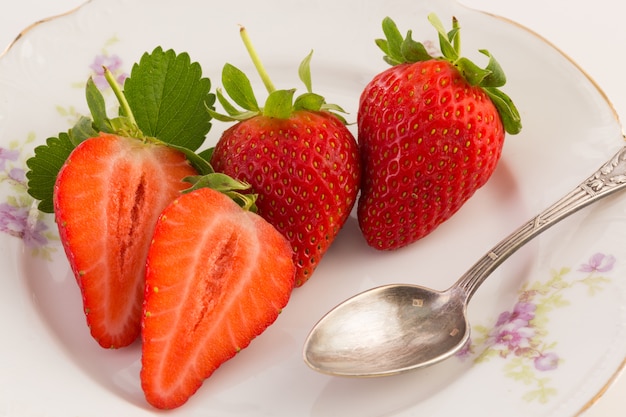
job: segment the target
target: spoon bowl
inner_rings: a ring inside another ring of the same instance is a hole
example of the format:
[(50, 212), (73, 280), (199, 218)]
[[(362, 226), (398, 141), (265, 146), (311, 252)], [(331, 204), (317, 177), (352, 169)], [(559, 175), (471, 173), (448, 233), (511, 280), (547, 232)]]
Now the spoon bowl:
[(623, 147), (594, 173), (565, 196), (525, 223), (481, 257), (455, 284), (445, 291), (439, 291), (415, 285), (403, 284), (388, 285), (367, 290), (341, 303), (325, 315), (313, 328), (304, 343), (304, 360), (308, 366), (319, 372), (333, 375), (363, 377), (392, 375), (434, 364), (452, 356), (466, 345), (470, 336), (470, 326), (466, 314), (468, 303), (477, 289), (491, 273), (512, 254), (530, 240), (553, 225), (577, 211), (609, 195), (626, 188), (626, 147)]
[(470, 334), (464, 306), (451, 291), (438, 292), (421, 286), (405, 285), (388, 285), (369, 290), (350, 298), (330, 312), (318, 323), (307, 339), (304, 360), (315, 370), (336, 375), (357, 376), (375, 376), (406, 371), (416, 362), (426, 365), (440, 361), (460, 350), (468, 340)]

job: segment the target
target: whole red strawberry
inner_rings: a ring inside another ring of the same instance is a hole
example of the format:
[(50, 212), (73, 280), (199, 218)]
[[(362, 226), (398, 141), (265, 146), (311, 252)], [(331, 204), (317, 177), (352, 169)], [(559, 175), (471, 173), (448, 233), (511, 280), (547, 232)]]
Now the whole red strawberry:
[(270, 81), (264, 78), (270, 94), (263, 109), (257, 104), (249, 80), (241, 71), (228, 64), (224, 68), (223, 77), (224, 87), (234, 101), (246, 110), (236, 111), (218, 91), (218, 98), (230, 116), (213, 115), (218, 119), (239, 121), (223, 133), (212, 154), (211, 163), (215, 170), (251, 184), (253, 191), (258, 194), (258, 213), (287, 237), (293, 248), (297, 268), (296, 285), (300, 286), (307, 281), (346, 221), (355, 202), (360, 184), (360, 163), (356, 141), (339, 116), (329, 110), (340, 110), (337, 106), (326, 104), (322, 97), (311, 92), (309, 54), (300, 67), (300, 77), (309, 91), (294, 99), (294, 90), (275, 90)]
[(147, 401), (157, 408), (170, 409), (182, 405), (223, 362), (229, 360), (274, 322), (289, 300), (294, 284), (295, 269), (289, 242), (273, 227), (259, 216), (240, 207), (225, 194), (210, 188), (197, 188), (179, 197), (164, 210), (156, 226), (147, 257), (145, 301), (144, 308), (141, 382)]
[(487, 51), (480, 51), (491, 59), (484, 70), (459, 55), (459, 29), (455, 18), (452, 31), (446, 33), (438, 19), (432, 14), (429, 19), (438, 30), (443, 58), (433, 58), (422, 44), (412, 40), (410, 30), (404, 39), (392, 19), (386, 18), (382, 24), (387, 40), (378, 40), (377, 44), (386, 54), (385, 60), (393, 66), (375, 77), (365, 88), (360, 98), (358, 117), (358, 136), (363, 168), (363, 183), (357, 211), (360, 228), (369, 245), (380, 250), (398, 249), (425, 236), (450, 217), (490, 178), (501, 155), (505, 132), (516, 134), (521, 128), (519, 114), (509, 98), (497, 88), (505, 84), (505, 77), (496, 61)]

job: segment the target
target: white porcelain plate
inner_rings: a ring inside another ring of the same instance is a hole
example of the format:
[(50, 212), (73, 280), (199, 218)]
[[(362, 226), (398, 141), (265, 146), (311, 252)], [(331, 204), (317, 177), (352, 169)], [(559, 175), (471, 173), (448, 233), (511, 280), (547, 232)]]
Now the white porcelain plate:
[[(474, 297), (470, 309), (473, 331), (472, 345), (460, 355), (438, 365), (401, 376), (367, 380), (335, 378), (313, 372), (303, 363), (301, 351), (306, 334), (322, 315), (345, 298), (373, 286), (395, 282), (409, 282), (444, 289), (497, 241), (591, 174), (623, 144), (621, 128), (608, 101), (582, 71), (540, 37), (511, 22), (466, 8), (452, 1), (314, 0), (239, 1), (214, 3), (189, 0), (93, 0), (74, 12), (32, 27), (0, 58), (0, 327), (0, 415), (27, 417), (107, 416), (145, 416), (157, 414), (144, 400), (139, 383), (140, 345), (116, 351), (101, 349), (89, 336), (81, 308), (81, 299), (50, 216), (37, 217), (24, 182), (25, 162), (37, 145), (71, 126), (78, 114), (86, 113), (83, 86), (89, 75), (95, 75), (104, 62), (118, 75), (128, 73), (141, 54), (159, 45), (190, 54), (217, 88), (223, 64), (228, 61), (252, 75), (254, 71), (237, 32), (245, 24), (275, 84), (282, 88), (300, 87), (296, 66), (311, 49), (315, 50), (312, 66), (314, 90), (348, 110), (354, 122), (360, 91), (375, 74), (387, 67), (372, 40), (382, 36), (381, 20), (390, 15), (403, 31), (412, 27), (415, 39), (435, 40), (434, 32), (425, 17), (434, 10), (447, 25), (454, 13), (462, 24), (464, 52), (484, 64), (484, 57), (475, 51), (484, 47), (497, 57), (509, 77), (505, 91), (516, 101), (523, 118), (523, 134), (508, 137), (501, 162), (491, 181), (455, 216), (426, 238), (397, 252), (381, 253), (367, 248), (352, 217), (310, 281), (297, 290), (278, 321), (236, 357), (222, 366), (185, 405), (169, 414), (189, 416), (426, 416), (449, 417), (461, 415), (573, 416), (588, 406), (623, 365), (626, 354), (626, 205), (619, 195), (587, 208), (543, 234), (507, 261)], [(217, 121), (208, 137), (207, 146), (215, 142), (226, 125)]]

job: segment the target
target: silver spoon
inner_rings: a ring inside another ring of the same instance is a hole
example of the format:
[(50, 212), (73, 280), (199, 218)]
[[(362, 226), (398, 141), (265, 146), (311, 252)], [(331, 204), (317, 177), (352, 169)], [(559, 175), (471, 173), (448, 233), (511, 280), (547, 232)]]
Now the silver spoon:
[(392, 375), (434, 364), (450, 357), (460, 350), (469, 340), (470, 328), (466, 313), (468, 303), (477, 289), (494, 270), (512, 254), (530, 240), (553, 225), (580, 209), (626, 187), (626, 146), (597, 171), (568, 194), (527, 222), (495, 246), (476, 263), (453, 285), (443, 292), (415, 285), (401, 284), (387, 285), (365, 291), (345, 301), (326, 314), (313, 328), (305, 341), (303, 353), (305, 362), (314, 370), (331, 375), (364, 377)]

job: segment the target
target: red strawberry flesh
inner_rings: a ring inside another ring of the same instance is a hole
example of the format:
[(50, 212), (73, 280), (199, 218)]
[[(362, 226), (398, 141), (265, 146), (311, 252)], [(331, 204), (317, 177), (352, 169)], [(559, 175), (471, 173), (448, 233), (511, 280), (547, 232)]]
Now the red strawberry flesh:
[(180, 180), (186, 176), (195, 175), (196, 171), (188, 164), (183, 154), (161, 145), (144, 143), (139, 140), (106, 134), (82, 142), (72, 153), (57, 177), (54, 193), (55, 214), (61, 239), (72, 269), (82, 292), (84, 309), (92, 336), (105, 348), (123, 347), (133, 342), (140, 334), (141, 310), (143, 298), (145, 261), (153, 229), (161, 210), (189, 185)]
[(243, 210), (223, 194), (206, 187), (183, 195), (164, 210), (155, 230), (147, 261), (143, 332), (143, 347), (141, 380), (147, 401), (157, 408), (168, 409), (182, 405), (223, 362), (231, 358), (274, 322), (289, 299), (294, 285), (295, 269), (290, 245), (280, 233), (258, 215)]

